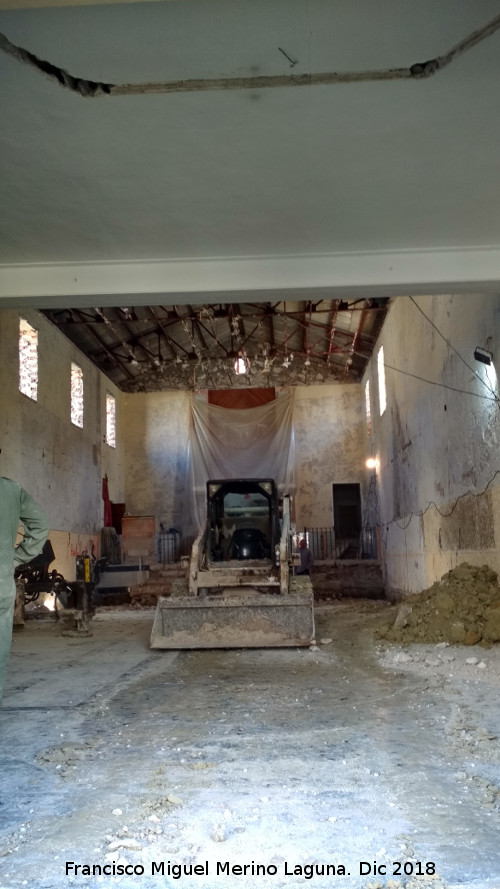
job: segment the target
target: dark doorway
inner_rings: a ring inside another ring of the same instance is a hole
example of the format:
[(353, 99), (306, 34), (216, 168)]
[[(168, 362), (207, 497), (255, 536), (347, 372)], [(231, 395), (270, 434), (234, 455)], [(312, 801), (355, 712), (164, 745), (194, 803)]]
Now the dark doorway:
[(337, 541), (358, 538), (361, 531), (361, 509), (360, 484), (333, 484), (333, 504), (335, 537)]

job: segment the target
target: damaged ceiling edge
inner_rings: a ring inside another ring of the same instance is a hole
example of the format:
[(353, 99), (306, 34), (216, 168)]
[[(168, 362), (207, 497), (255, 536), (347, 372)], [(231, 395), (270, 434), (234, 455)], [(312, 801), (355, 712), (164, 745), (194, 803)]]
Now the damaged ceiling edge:
[(38, 9), (43, 8), (65, 7), (95, 5), (112, 4), (116, 5), (143, 2), (162, 2), (162, 0), (0, 0), (0, 10)]
[[(227, 388), (228, 384), (239, 388), (251, 385), (306, 385), (330, 382), (359, 382), (372, 352), (390, 303), (388, 298), (354, 300), (321, 300), (316, 303), (248, 304), (237, 306), (230, 304), (207, 305), (202, 307), (152, 306), (83, 309), (43, 310), (43, 314), (107, 376), (123, 391), (153, 391), (165, 388)], [(239, 358), (246, 369), (234, 371)]]
[(457, 57), (492, 35), (500, 28), (500, 14), (483, 27), (473, 32), (441, 56), (403, 68), (385, 69), (372, 71), (307, 73), (298, 75), (266, 75), (246, 77), (209, 79), (194, 79), (138, 84), (115, 84), (76, 77), (50, 62), (40, 59), (29, 51), (10, 42), (6, 36), (0, 33), (0, 49), (21, 63), (29, 65), (67, 89), (85, 98), (105, 95), (118, 96), (161, 93), (237, 90), (325, 85), (394, 80), (419, 80), (429, 78), (454, 61)]

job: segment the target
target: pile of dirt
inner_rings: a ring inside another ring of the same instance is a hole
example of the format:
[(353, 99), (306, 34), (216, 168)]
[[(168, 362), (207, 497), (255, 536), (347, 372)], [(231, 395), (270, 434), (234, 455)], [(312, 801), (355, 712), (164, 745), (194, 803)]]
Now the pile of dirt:
[(377, 635), (381, 638), (402, 643), (422, 642), (474, 645), (478, 643), (488, 644), (500, 641), (500, 589), (496, 573), (486, 565), (478, 567), (463, 562), (421, 593), (406, 597), (400, 605), (395, 619), (390, 625), (379, 628)]

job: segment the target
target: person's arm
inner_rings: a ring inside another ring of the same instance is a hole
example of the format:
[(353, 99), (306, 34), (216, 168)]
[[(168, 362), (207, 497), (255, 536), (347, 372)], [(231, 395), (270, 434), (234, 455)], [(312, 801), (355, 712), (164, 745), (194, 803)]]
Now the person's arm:
[(27, 492), (21, 489), (20, 508), (20, 519), (24, 527), (24, 533), (23, 538), (14, 551), (14, 560), (15, 564), (23, 564), (30, 561), (41, 552), (49, 532), (49, 526), (47, 518), (43, 510), (31, 497)]

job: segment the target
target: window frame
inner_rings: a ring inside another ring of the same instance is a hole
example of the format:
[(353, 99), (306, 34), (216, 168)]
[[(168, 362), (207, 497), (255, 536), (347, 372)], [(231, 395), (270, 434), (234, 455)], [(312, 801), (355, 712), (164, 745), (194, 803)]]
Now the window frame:
[[(38, 402), (39, 374), (39, 354), (38, 350), (39, 334), (39, 330), (32, 325), (23, 317), (19, 315), (18, 353), (19, 367), (18, 384), (19, 392), (34, 402)], [(23, 374), (23, 370), (29, 361), (33, 361), (34, 365), (34, 375)]]
[[(106, 391), (106, 399), (105, 403), (106, 409), (105, 443), (110, 447), (116, 448), (116, 419), (117, 415), (116, 404), (116, 397), (111, 393)], [(111, 405), (113, 406), (112, 411), (110, 409)], [(110, 419), (112, 414), (112, 424)]]
[[(83, 370), (77, 362), (71, 360), (70, 379), (70, 415), (71, 423), (78, 428), (83, 428), (84, 424), (84, 379)], [(75, 392), (75, 380), (77, 377), (80, 382), (80, 392)]]
[(377, 355), (378, 383), (378, 389), (379, 411), (380, 416), (383, 416), (387, 407), (387, 397), (385, 372), (384, 348), (382, 344), (379, 349)]

